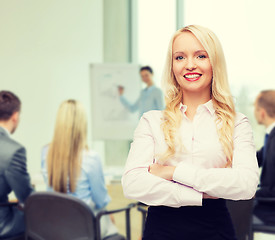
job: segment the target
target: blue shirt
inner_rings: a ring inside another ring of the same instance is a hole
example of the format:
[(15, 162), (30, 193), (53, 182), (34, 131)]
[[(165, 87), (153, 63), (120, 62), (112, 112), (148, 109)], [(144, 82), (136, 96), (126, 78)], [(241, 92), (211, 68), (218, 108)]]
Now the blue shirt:
[[(97, 211), (103, 208), (110, 202), (110, 198), (108, 194), (106, 189), (102, 167), (100, 157), (96, 152), (90, 150), (88, 151), (83, 151), (83, 155), (81, 165), (81, 173), (77, 181), (76, 191), (72, 193), (68, 190), (68, 194), (76, 197), (82, 200), (92, 207), (93, 210)], [(42, 160), (41, 164), (42, 172), (48, 191), (54, 191), (48, 184), (48, 178), (46, 158), (47, 158), (48, 146), (45, 146), (42, 151)]]
[(162, 90), (153, 85), (142, 90), (140, 95), (136, 102), (135, 103), (131, 103), (123, 96), (119, 97), (121, 102), (129, 111), (134, 112), (138, 110), (139, 110), (140, 117), (146, 112), (152, 110), (163, 110), (164, 108), (163, 99), (163, 95)]
[[(100, 158), (98, 154), (91, 150), (84, 150), (82, 159), (81, 164), (81, 173), (77, 181), (76, 191), (72, 193), (68, 189), (67, 194), (74, 196), (84, 201), (90, 206), (92, 210), (95, 215), (101, 210), (110, 202), (110, 198), (107, 192), (104, 179), (103, 171)], [(112, 222), (109, 216), (106, 215), (101, 217), (100, 222), (101, 237), (103, 238), (117, 233), (118, 231), (116, 227)], [(41, 161), (42, 172), (48, 191), (54, 191), (48, 184), (48, 178), (46, 158), (47, 160), (48, 145), (42, 149), (42, 163)]]

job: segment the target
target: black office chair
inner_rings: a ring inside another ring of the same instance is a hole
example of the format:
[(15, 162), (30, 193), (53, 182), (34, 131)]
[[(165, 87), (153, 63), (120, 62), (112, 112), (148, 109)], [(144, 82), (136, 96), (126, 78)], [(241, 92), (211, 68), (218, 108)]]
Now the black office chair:
[[(259, 223), (252, 220), (251, 229), (250, 236), (249, 240), (253, 240), (254, 238), (254, 232), (258, 232), (270, 234), (275, 234), (275, 225), (268, 225), (264, 223)], [(271, 204), (269, 203), (274, 203), (275, 206), (275, 198), (258, 198), (258, 197), (254, 200), (258, 201), (262, 201), (260, 202)]]
[(232, 220), (236, 235), (237, 239), (240, 240), (246, 240), (248, 239), (250, 235), (250, 231), (253, 207), (253, 199), (249, 199), (251, 200), (241, 200), (237, 201), (231, 200), (226, 200), (226, 204)]
[[(101, 240), (100, 231), (100, 218), (104, 215), (125, 211), (126, 214), (126, 239), (130, 240), (130, 210), (133, 206), (131, 204), (124, 208), (118, 209), (111, 211), (102, 211), (95, 217), (88, 205), (81, 200), (69, 195), (55, 192), (38, 192), (32, 194), (27, 200), (24, 207), (25, 213), (26, 233), (26, 240)], [(125, 238), (118, 234), (111, 237), (105, 237), (109, 240), (121, 240)]]
[[(24, 239), (24, 234), (19, 234), (19, 235), (11, 237), (7, 237), (5, 238), (0, 237), (0, 240), (24, 240), (25, 238)], [(0, 203), (0, 208), (3, 207), (10, 207), (10, 208), (18, 206), (21, 207), (17, 202), (8, 202), (6, 203)]]

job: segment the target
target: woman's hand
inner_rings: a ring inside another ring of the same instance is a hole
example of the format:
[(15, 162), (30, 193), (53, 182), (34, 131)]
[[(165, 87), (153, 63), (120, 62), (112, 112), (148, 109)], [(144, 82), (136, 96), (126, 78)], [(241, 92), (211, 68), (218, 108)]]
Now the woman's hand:
[[(170, 181), (173, 180), (173, 175), (176, 167), (172, 166), (165, 166), (157, 163), (153, 163), (155, 164), (150, 165), (148, 169), (148, 172), (154, 175)], [(205, 193), (203, 193), (203, 199), (218, 199), (218, 197), (214, 197), (209, 195)]]
[(203, 199), (219, 199), (217, 197), (213, 197), (205, 193), (203, 193)]
[(150, 165), (148, 169), (149, 173), (150, 173), (154, 175), (170, 181), (173, 180), (173, 176), (175, 169), (175, 167), (173, 166), (166, 166), (155, 163), (151, 165)]

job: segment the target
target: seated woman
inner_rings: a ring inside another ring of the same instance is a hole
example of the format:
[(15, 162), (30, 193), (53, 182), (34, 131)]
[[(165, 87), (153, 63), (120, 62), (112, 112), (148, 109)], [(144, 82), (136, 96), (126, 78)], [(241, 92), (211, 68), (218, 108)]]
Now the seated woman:
[[(110, 201), (110, 198), (107, 192), (104, 180), (103, 172), (99, 155), (95, 152), (87, 148), (87, 123), (85, 111), (81, 103), (74, 100), (67, 100), (62, 103), (58, 111), (56, 120), (54, 136), (50, 144), (43, 148), (42, 153), (42, 173), (48, 190), (53, 191), (70, 194), (86, 202), (91, 208), (95, 215), (101, 210), (105, 208)], [(117, 229), (112, 222), (109, 216), (106, 215), (101, 218), (101, 237), (103, 238), (113, 235), (117, 233)]]

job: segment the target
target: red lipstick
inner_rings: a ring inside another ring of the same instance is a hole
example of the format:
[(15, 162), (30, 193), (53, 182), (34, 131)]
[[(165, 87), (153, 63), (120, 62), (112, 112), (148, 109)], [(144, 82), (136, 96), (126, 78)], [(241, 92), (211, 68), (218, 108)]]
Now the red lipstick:
[(184, 78), (188, 81), (193, 82), (199, 80), (202, 75), (202, 74), (196, 72), (192, 72), (190, 73), (186, 73), (184, 76)]

